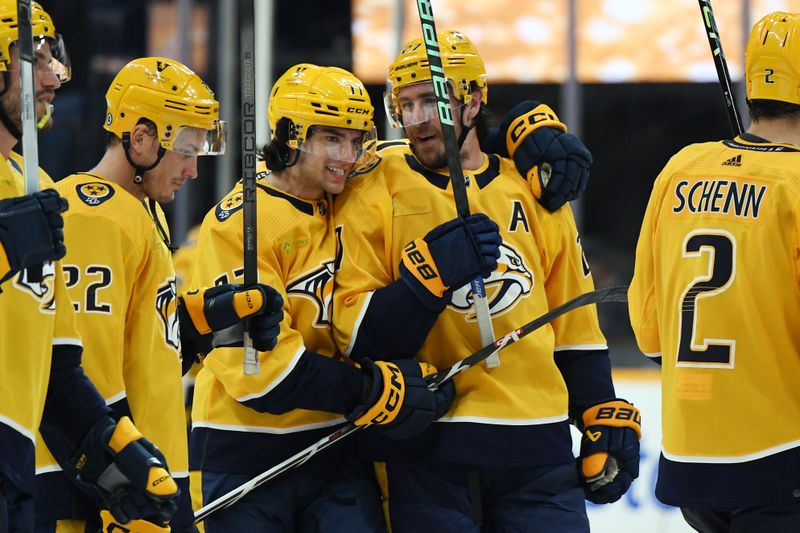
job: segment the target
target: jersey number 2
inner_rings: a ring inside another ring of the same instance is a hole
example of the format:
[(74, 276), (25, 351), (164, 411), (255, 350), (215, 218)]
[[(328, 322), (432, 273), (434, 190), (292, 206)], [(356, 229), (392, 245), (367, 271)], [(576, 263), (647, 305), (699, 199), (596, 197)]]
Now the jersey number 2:
[(696, 277), (684, 291), (680, 301), (679, 314), (679, 329), (678, 366), (721, 367), (732, 366), (735, 343), (734, 339), (713, 339), (705, 338), (698, 342), (696, 335), (697, 326), (701, 319), (697, 311), (697, 304), (699, 300), (717, 295), (728, 289), (735, 278), (736, 246), (734, 237), (726, 231), (707, 229), (701, 229), (690, 232), (684, 241), (682, 253), (684, 258), (695, 259), (707, 254), (709, 266), (707, 274)]

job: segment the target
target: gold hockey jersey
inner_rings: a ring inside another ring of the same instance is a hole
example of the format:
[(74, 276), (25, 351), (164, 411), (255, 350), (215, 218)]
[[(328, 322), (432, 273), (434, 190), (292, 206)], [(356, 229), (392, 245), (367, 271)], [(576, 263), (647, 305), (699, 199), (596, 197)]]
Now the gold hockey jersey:
[[(327, 200), (306, 201), (267, 185), (265, 172), (259, 172), (257, 184), (257, 217), (258, 281), (272, 286), (284, 299), (284, 317), (276, 347), (272, 351), (259, 353), (261, 370), (259, 375), (242, 375), (243, 348), (217, 348), (207, 355), (196, 379), (192, 415), (192, 468), (234, 472), (258, 472), (260, 468), (274, 464), (286, 453), (298, 451), (303, 444), (310, 442), (344, 421), (341, 415), (320, 411), (292, 409), (282, 414), (270, 414), (260, 405), (270, 392), (289, 376), (306, 350), (334, 358), (338, 354), (332, 338), (330, 310), (336, 242)], [(243, 283), (243, 216), (242, 187), (240, 183), (205, 217), (198, 238), (195, 267), (191, 287), (195, 288), (228, 282)], [(206, 432), (210, 435), (196, 455), (194, 443)], [(257, 445), (259, 452), (249, 459), (250, 449)]]
[(747, 134), (733, 140), (696, 144), (685, 148), (672, 158), (655, 181), (637, 244), (635, 274), (628, 293), (631, 322), (640, 348), (645, 354), (662, 358), (663, 456), (676, 463), (734, 464), (752, 461), (800, 447), (800, 230), (800, 152), (796, 146), (773, 144)]
[[(54, 346), (81, 348), (82, 342), (76, 330), (74, 313), (71, 306), (60, 262), (44, 264), (42, 282), (31, 282), (25, 270), (3, 283), (0, 294), (0, 374), (3, 384), (0, 388), (0, 472), (21, 490), (30, 494), (34, 493), (34, 446), (43, 411), (52, 359), (59, 353), (53, 350)], [(0, 166), (0, 198), (23, 196), (24, 190), (21, 167), (6, 159)], [(40, 169), (40, 182), (43, 188), (53, 181)]]
[[(188, 455), (180, 357), (180, 341), (176, 307), (175, 277), (163, 213), (157, 204), (138, 200), (119, 186), (97, 175), (76, 174), (57, 182), (56, 188), (69, 202), (70, 208), (65, 214), (65, 239), (67, 254), (63, 261), (72, 304), (77, 314), (77, 324), (85, 339), (84, 370), (105, 400), (119, 414), (130, 413), (138, 429), (163, 452), (173, 477), (188, 481)], [(37, 448), (37, 473), (57, 471), (58, 467), (44, 445)], [(162, 228), (154, 221), (157, 216)]]
[[(335, 221), (341, 232), (343, 259), (335, 278), (334, 324), (337, 343), (345, 353), (350, 353), (374, 291), (399, 279), (400, 256), (405, 245), (456, 215), (449, 177), (422, 167), (404, 143), (380, 150), (381, 162), (370, 172), (351, 179), (335, 205)], [(573, 297), (593, 289), (592, 277), (585, 263), (571, 210), (567, 206), (552, 215), (538, 204), (510, 160), (485, 154), (482, 166), (465, 172), (468, 199), (472, 213), (484, 213), (498, 224), (503, 240), (498, 268), (485, 282), (495, 333), (502, 336)], [(481, 364), (455, 377), (457, 397), (449, 413), (436, 425), (443, 434), (449, 430), (443, 426), (482, 425), (485, 430), (504, 427), (534, 429), (558, 426), (558, 447), (568, 446), (568, 397), (566, 385), (554, 361), (554, 350), (605, 350), (606, 344), (597, 322), (596, 309), (592, 306), (578, 309), (561, 317), (500, 352), (501, 366), (489, 370)], [(482, 347), (472, 303), (469, 284), (454, 291), (446, 309), (440, 314), (417, 357), (443, 370)], [(525, 462), (531, 448), (523, 442), (533, 435), (519, 433), (505, 440)], [(462, 440), (461, 448), (482, 446), (469, 440)], [(552, 460), (571, 460), (569, 453)]]

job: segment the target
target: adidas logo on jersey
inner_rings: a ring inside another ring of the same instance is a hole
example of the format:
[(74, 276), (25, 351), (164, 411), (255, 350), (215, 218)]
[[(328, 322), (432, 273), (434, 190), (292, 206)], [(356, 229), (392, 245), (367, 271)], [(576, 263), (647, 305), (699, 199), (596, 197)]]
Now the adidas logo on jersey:
[(727, 160), (722, 163), (723, 166), (741, 166), (742, 162), (742, 158), (741, 154), (738, 155), (733, 157)]

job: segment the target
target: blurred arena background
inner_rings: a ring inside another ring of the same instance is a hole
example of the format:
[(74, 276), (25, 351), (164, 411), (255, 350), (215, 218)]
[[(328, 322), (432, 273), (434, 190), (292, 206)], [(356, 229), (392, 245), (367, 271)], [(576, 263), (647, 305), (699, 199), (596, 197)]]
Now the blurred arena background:
[[(595, 160), (587, 192), (574, 206), (597, 287), (628, 283), (631, 277), (638, 230), (654, 178), (671, 155), (687, 143), (731, 137), (698, 3), (694, 0), (510, 0), (477, 1), (432, 0), (438, 30), (461, 29), (472, 39), (486, 62), (489, 78), (489, 109), (495, 120), (523, 98), (547, 102), (592, 151)], [(105, 90), (118, 69), (134, 57), (157, 54), (182, 60), (207, 80), (221, 101), (223, 117), (230, 122), (229, 153), (218, 161), (200, 161), (200, 179), (188, 182), (168, 211), (174, 240), (177, 244), (239, 177), (239, 40), (236, 1), (226, 0), (41, 0), (63, 35), (73, 64), (73, 79), (56, 94), (55, 127), (40, 136), (40, 163), (56, 179), (89, 167), (101, 156), (104, 145)], [(260, 142), (266, 141), (266, 98), (272, 79), (299, 61), (338, 66), (354, 71), (369, 87), (379, 131), (388, 136), (382, 106), (386, 69), (401, 43), (420, 34), (415, 1), (408, 0), (257, 0), (257, 48)], [(619, 395), (637, 403), (644, 416), (642, 475), (620, 504), (591, 510), (593, 531), (689, 531), (676, 510), (661, 506), (652, 495), (659, 447), (659, 393), (657, 369), (638, 352), (630, 330), (625, 306), (613, 305), (600, 310), (615, 369), (619, 374)], [(772, 10), (800, 12), (800, 0), (718, 0), (713, 5), (741, 113), (746, 117), (742, 74), (743, 46), (753, 22)]]

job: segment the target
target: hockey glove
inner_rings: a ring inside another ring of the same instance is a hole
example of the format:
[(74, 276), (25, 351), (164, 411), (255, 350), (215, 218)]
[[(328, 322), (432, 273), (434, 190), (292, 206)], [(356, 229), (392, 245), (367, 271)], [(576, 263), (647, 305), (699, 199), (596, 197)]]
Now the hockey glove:
[(500, 255), (499, 246), (502, 242), (497, 224), (483, 214), (473, 214), (465, 219), (457, 218), (436, 227), (423, 238), (414, 240), (404, 248), (399, 269), (401, 277), (423, 304), (435, 311), (441, 311), (446, 305), (449, 291), (459, 288), (478, 275), (489, 276), (497, 267), (497, 260)]
[(144, 519), (161, 526), (167, 525), (177, 509), (179, 489), (168, 471), (165, 459), (159, 450), (141, 435), (128, 417), (123, 417), (116, 424), (111, 417), (103, 417), (91, 428), (69, 461), (78, 473), (78, 481), (92, 485), (105, 503), (113, 517), (119, 522), (125, 524), (133, 520)]
[(243, 345), (243, 320), (250, 317), (249, 329), (255, 348), (260, 351), (269, 351), (275, 346), (283, 317), (283, 300), (280, 294), (268, 285), (258, 284), (246, 288), (237, 284), (223, 284), (211, 288), (191, 291), (179, 297), (179, 315), (182, 342), (188, 342), (191, 351), (187, 353), (207, 354), (214, 347)]
[(539, 203), (553, 213), (569, 201), (577, 199), (587, 186), (592, 157), (585, 145), (574, 135), (567, 133), (567, 128), (558, 118), (549, 106), (531, 101), (525, 101), (514, 107), (506, 116), (500, 127), (500, 135), (505, 137), (508, 154), (513, 159), (520, 174), (525, 177)]
[(455, 388), (452, 381), (445, 382), (436, 390), (429, 390), (425, 377), (437, 373), (436, 368), (426, 363), (421, 363), (413, 359), (403, 359), (392, 361), (379, 361), (373, 362), (365, 359), (360, 363), (364, 374), (362, 402), (346, 417), (356, 425), (375, 424), (388, 438), (401, 439), (412, 437), (424, 431), (429, 425), (447, 412), (455, 396)]
[(50, 189), (30, 195), (0, 200), (0, 283), (10, 278), (17, 272), (27, 267), (62, 258), (66, 252), (64, 241), (62, 212), (66, 211), (68, 207), (67, 201), (54, 190)]
[(582, 415), (583, 434), (579, 459), (581, 480), (583, 485), (586, 499), (597, 504), (613, 503), (623, 496), (639, 473), (641, 426), (641, 418), (639, 410), (625, 400), (616, 399), (587, 408)]
[(161, 526), (145, 520), (133, 520), (123, 525), (118, 521), (106, 510), (102, 510), (100, 514), (102, 522), (102, 533), (169, 533), (171, 530), (170, 526)]

